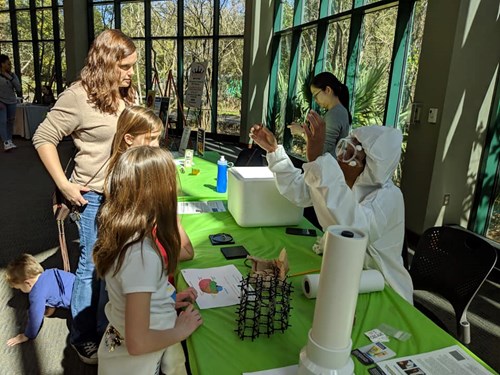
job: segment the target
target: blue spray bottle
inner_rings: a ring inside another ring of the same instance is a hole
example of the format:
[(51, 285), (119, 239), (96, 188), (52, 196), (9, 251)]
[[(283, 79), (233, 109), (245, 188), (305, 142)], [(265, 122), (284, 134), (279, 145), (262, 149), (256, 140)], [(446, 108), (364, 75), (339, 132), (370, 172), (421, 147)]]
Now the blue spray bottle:
[(227, 172), (228, 166), (227, 159), (226, 161), (223, 154), (220, 159), (219, 159), (217, 163), (218, 167), (217, 174), (217, 182), (216, 191), (219, 193), (225, 193), (227, 189)]

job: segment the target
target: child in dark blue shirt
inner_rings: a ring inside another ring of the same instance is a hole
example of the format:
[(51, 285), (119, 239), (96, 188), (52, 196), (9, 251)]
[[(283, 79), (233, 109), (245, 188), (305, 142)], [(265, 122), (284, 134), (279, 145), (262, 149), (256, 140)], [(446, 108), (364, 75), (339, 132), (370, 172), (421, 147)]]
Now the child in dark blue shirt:
[(56, 308), (70, 308), (71, 295), (75, 276), (71, 273), (56, 269), (49, 269), (45, 271), (32, 255), (28, 254), (23, 254), (7, 266), (6, 279), (10, 286), (23, 292), (29, 294), (29, 304), (28, 323), (24, 333), (19, 334), (7, 341), (7, 346), (13, 346), (24, 342), (37, 336), (42, 324), (44, 316), (49, 316), (53, 314)]

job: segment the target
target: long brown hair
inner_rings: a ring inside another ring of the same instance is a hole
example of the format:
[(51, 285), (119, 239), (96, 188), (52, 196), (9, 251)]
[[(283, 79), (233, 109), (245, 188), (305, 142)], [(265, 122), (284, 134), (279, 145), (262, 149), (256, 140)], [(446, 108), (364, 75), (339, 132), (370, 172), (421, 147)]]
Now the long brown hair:
[[(157, 147), (145, 146), (139, 146), (128, 149), (119, 158), (109, 177), (109, 192), (98, 216), (99, 235), (93, 251), (93, 257), (98, 275), (102, 277), (112, 270), (113, 264), (117, 261), (113, 276), (117, 273), (121, 267), (124, 257), (129, 246), (136, 243), (142, 243), (146, 237), (152, 238), (153, 227), (157, 227), (157, 238), (167, 253), (168, 263), (165, 267), (168, 274), (175, 271), (180, 251), (180, 237), (177, 224), (177, 203), (176, 168), (171, 154), (167, 151)], [(153, 246), (163, 262), (160, 252), (153, 238)]]
[(129, 134), (135, 137), (140, 135), (154, 132), (163, 129), (163, 124), (160, 118), (154, 114), (153, 110), (140, 106), (134, 106), (125, 108), (119, 117), (117, 123), (117, 129), (114, 137), (111, 156), (108, 165), (108, 171), (112, 170), (121, 154), (127, 150), (129, 146), (125, 141), (125, 135)]
[(116, 63), (125, 58), (131, 55), (137, 50), (132, 40), (121, 31), (114, 29), (110, 29), (102, 32), (98, 35), (92, 44), (87, 56), (85, 65), (81, 71), (80, 75), (82, 84), (87, 93), (90, 102), (101, 111), (105, 113), (114, 114), (118, 111), (120, 99), (122, 99), (128, 104), (132, 104), (135, 99), (135, 90), (132, 86), (124, 88), (119, 87), (119, 73), (116, 67)]

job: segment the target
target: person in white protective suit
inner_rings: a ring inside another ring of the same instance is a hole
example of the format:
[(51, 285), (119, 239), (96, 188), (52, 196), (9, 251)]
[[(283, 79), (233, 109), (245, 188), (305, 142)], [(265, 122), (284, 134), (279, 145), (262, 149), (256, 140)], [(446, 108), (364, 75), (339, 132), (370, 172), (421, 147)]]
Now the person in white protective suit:
[(398, 129), (382, 126), (368, 126), (355, 129), (350, 136), (339, 141), (336, 150), (337, 160), (329, 153), (322, 154), (325, 134), (325, 123), (315, 111), (311, 110), (307, 117), (309, 125), (304, 124), (303, 128), (307, 138), (307, 156), (308, 162), (303, 164), (304, 173), (299, 169), (295, 168), (282, 146), (277, 144), (276, 138), (269, 130), (259, 125), (254, 125), (249, 136), (267, 152), (267, 159), (269, 167), (276, 177), (276, 185), (281, 194), (297, 205), (303, 207), (314, 206), (319, 222), (324, 230), (331, 225), (343, 225), (357, 228), (368, 234), (368, 245), (364, 265), (365, 269), (378, 269), (384, 276), (388, 284), (399, 294), (409, 302), (413, 301), (413, 288), (410, 275), (404, 267), (401, 254), (404, 237), (404, 203), (401, 191), (393, 183), (391, 178), (398, 164), (401, 152), (402, 134)]

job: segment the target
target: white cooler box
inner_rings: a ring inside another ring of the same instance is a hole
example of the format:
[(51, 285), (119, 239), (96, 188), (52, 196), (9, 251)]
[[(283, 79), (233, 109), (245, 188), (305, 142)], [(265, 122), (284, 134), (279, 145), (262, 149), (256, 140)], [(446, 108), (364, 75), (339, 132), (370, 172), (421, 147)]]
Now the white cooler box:
[(280, 194), (275, 184), (275, 179), (273, 174), (268, 167), (233, 167), (228, 170), (228, 209), (239, 226), (245, 227), (297, 225), (301, 221), (303, 214), (303, 208), (296, 206)]

